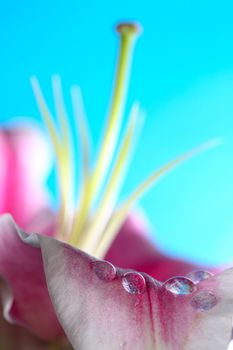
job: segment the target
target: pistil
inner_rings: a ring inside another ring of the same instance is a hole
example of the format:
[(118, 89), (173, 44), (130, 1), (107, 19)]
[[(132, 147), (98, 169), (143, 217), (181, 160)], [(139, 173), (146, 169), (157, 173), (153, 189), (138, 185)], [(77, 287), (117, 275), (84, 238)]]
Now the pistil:
[(86, 235), (84, 228), (90, 214), (91, 209), (96, 197), (101, 190), (103, 184), (109, 172), (109, 167), (112, 161), (118, 139), (119, 133), (121, 126), (125, 101), (125, 97), (127, 89), (131, 58), (135, 40), (139, 31), (138, 26), (132, 23), (121, 24), (116, 27), (120, 35), (120, 49), (114, 89), (112, 103), (103, 140), (95, 166), (85, 184), (85, 190), (75, 214), (74, 219), (71, 237), (71, 242), (80, 246), (85, 246), (85, 241), (89, 240)]

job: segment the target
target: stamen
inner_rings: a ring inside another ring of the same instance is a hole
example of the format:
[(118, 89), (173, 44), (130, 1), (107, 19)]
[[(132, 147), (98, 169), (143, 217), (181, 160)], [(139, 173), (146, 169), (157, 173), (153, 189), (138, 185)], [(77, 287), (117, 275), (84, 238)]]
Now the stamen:
[(52, 75), (52, 85), (54, 100), (56, 111), (56, 115), (57, 115), (60, 127), (61, 137), (62, 142), (66, 149), (67, 151), (69, 148), (70, 139), (69, 135), (70, 135), (68, 122), (68, 117), (64, 102), (62, 91), (61, 80), (59, 76), (58, 75), (54, 75), (53, 77)]
[(58, 177), (61, 200), (61, 204), (59, 212), (59, 223), (58, 223), (60, 234), (63, 236), (67, 230), (67, 226), (70, 221), (69, 219), (70, 211), (70, 200), (73, 187), (72, 178), (73, 170), (71, 167), (72, 162), (71, 157), (69, 141), (68, 128), (65, 110), (63, 106), (61, 88), (60, 82), (57, 77), (53, 80), (54, 100), (56, 101), (56, 105), (57, 111), (59, 108), (59, 117), (63, 127), (61, 133), (62, 131), (62, 140), (59, 136), (53, 121), (52, 113), (50, 111), (40, 88), (39, 83), (36, 77), (32, 77), (31, 82), (35, 97), (44, 122), (47, 127), (55, 152), (59, 176)]
[(82, 101), (81, 90), (75, 85), (71, 90), (71, 95), (73, 108), (73, 112), (77, 124), (77, 128), (80, 142), (80, 152), (82, 160), (81, 161), (81, 167), (82, 177), (79, 190), (79, 199), (76, 210), (76, 214), (74, 214), (72, 232), (71, 231), (70, 242), (76, 244), (83, 232), (83, 230), (78, 230), (77, 224), (75, 222), (76, 217), (81, 219), (88, 209), (88, 205), (90, 201), (89, 193), (90, 173), (90, 138), (91, 140), (90, 133), (86, 119)]
[(54, 99), (56, 110), (56, 114), (58, 118), (60, 128), (61, 138), (61, 146), (62, 144), (61, 150), (63, 167), (65, 172), (64, 176), (64, 180), (65, 180), (63, 185), (66, 192), (66, 198), (68, 201), (68, 203), (65, 203), (71, 206), (71, 201), (73, 189), (73, 173), (74, 175), (73, 166), (73, 160), (72, 155), (73, 145), (68, 121), (68, 117), (65, 106), (63, 97), (61, 84), (60, 77), (56, 75), (52, 77), (52, 83)]
[(55, 149), (56, 154), (58, 155), (60, 151), (60, 144), (59, 139), (57, 135), (56, 129), (54, 125), (52, 119), (53, 121), (52, 115), (47, 105), (39, 85), (39, 83), (36, 77), (32, 77), (31, 79), (31, 83), (38, 107), (41, 113), (42, 119), (43, 117), (44, 122), (48, 129), (52, 143)]
[(74, 207), (73, 188), (74, 190), (74, 178), (73, 155), (73, 147), (74, 149), (73, 141), (70, 130), (68, 119), (68, 115), (66, 110), (62, 91), (62, 87), (60, 78), (57, 74), (52, 77), (52, 84), (54, 101), (56, 110), (56, 114), (58, 122), (60, 128), (61, 146), (61, 164), (60, 168), (64, 200), (64, 207), (59, 218), (59, 229), (62, 237), (69, 236), (70, 231), (71, 227), (71, 217), (70, 217)]
[(73, 109), (73, 113), (76, 121), (77, 122), (78, 138), (80, 141), (80, 147), (81, 149), (80, 154), (82, 158), (81, 168), (83, 181), (86, 182), (87, 179), (89, 175), (90, 169), (90, 151), (91, 139), (90, 132), (86, 118), (84, 108), (82, 96), (80, 88), (77, 86), (73, 86), (71, 89), (71, 96)]

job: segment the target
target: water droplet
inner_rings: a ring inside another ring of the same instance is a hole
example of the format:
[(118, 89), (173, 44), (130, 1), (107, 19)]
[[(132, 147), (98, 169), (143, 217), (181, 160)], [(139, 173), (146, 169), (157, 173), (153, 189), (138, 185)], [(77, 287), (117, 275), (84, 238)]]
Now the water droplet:
[(92, 262), (92, 268), (95, 273), (98, 277), (100, 279), (106, 281), (112, 281), (116, 276), (116, 269), (114, 265), (109, 262), (105, 261), (98, 261), (98, 260)]
[(190, 279), (196, 284), (203, 280), (207, 279), (212, 276), (214, 275), (210, 272), (203, 270), (195, 270), (197, 271), (193, 271), (189, 273), (186, 277)]
[(191, 305), (196, 309), (200, 311), (207, 311), (211, 309), (218, 304), (218, 300), (214, 293), (210, 291), (203, 291), (205, 290), (201, 291), (194, 296), (191, 301)]
[(176, 294), (183, 295), (190, 294), (196, 290), (196, 287), (194, 283), (189, 279), (185, 277), (173, 277), (164, 282), (164, 287), (170, 292)]
[(133, 272), (129, 272), (125, 274), (122, 279), (122, 284), (124, 288), (128, 293), (133, 294), (141, 294), (145, 291), (146, 285), (146, 283), (144, 277), (139, 273)]

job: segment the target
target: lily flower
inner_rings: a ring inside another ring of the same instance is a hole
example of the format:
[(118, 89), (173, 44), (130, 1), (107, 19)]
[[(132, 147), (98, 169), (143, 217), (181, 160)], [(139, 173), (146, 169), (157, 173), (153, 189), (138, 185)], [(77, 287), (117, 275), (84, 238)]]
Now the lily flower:
[[(59, 77), (55, 76), (52, 81), (55, 106), (59, 131), (55, 124), (55, 120), (46, 102), (37, 79), (32, 77), (32, 84), (38, 106), (49, 132), (56, 156), (60, 197), (61, 204), (56, 225), (47, 236), (33, 233), (27, 234), (17, 226), (9, 215), (0, 216), (0, 258), (1, 294), (3, 302), (3, 314), (5, 321), (26, 329), (43, 341), (44, 349), (64, 349), (64, 331), (74, 348), (78, 350), (101, 349), (144, 349), (148, 350), (179, 349), (191, 350), (194, 343), (192, 339), (201, 333), (201, 326), (207, 323), (207, 329), (211, 331), (216, 324), (209, 315), (215, 315), (215, 311), (219, 309), (220, 321), (219, 331), (220, 341), (215, 344), (225, 344), (231, 326), (227, 322), (232, 310), (227, 288), (231, 271), (216, 277), (205, 271), (196, 272), (194, 276), (173, 278), (162, 284), (145, 273), (157, 274), (160, 280), (170, 277), (171, 269), (163, 270), (163, 263), (157, 268), (158, 254), (142, 232), (142, 227), (130, 213), (135, 203), (146, 190), (165, 173), (190, 157), (214, 144), (208, 143), (183, 155), (167, 164), (150, 176), (122, 204), (117, 201), (137, 128), (137, 123), (143, 113), (137, 103), (133, 105), (124, 135), (120, 140), (122, 119), (129, 67), (134, 43), (138, 33), (138, 28), (135, 24), (127, 23), (117, 26), (120, 37), (120, 53), (112, 104), (104, 135), (95, 166), (91, 167), (90, 156), (91, 146), (89, 129), (85, 118), (80, 91), (77, 86), (72, 87), (71, 92), (75, 131), (71, 132)], [(77, 201), (74, 186), (76, 178), (75, 140), (74, 133), (79, 134), (81, 154), (81, 183)], [(176, 265), (173, 261), (175, 275), (188, 268), (185, 264), (179, 263), (179, 272)], [(208, 301), (211, 306), (195, 307), (200, 298)], [(125, 247), (129, 246), (129, 253), (122, 249), (123, 238)], [(145, 272), (141, 273), (134, 271), (135, 267)], [(121, 268), (115, 268), (114, 263), (120, 264)], [(114, 243), (118, 249), (118, 255), (114, 249)], [(221, 348), (212, 346), (211, 350)], [(197, 333), (191, 331), (194, 326)], [(199, 349), (208, 349), (199, 345)], [(184, 326), (183, 333), (180, 324)]]
[(232, 349), (231, 335), (232, 331), (233, 297), (233, 268), (229, 269), (215, 276), (205, 271), (195, 271), (184, 277), (177, 276), (169, 279), (163, 283), (144, 273), (116, 267), (108, 261), (97, 259), (66, 243), (52, 238), (36, 234), (26, 234), (16, 226), (11, 218), (7, 215), (1, 217), (1, 227), (8, 235), (15, 234), (29, 249), (37, 251), (42, 254), (44, 267), (49, 293), (59, 320), (75, 350), (116, 350), (120, 349), (129, 350), (133, 349), (140, 350), (211, 350)]

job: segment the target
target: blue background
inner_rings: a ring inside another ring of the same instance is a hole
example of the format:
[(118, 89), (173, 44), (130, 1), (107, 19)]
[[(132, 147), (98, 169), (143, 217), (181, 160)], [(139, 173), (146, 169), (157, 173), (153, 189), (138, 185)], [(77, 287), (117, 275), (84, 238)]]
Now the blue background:
[(168, 175), (143, 197), (140, 204), (150, 221), (154, 240), (163, 249), (172, 254), (205, 263), (227, 263), (233, 260), (233, 41), (233, 1), (204, 1), (170, 0), (157, 2), (152, 0), (136, 1), (72, 1), (29, 1), (10, 1), (0, 3), (0, 116), (2, 124), (17, 116), (28, 116), (41, 122), (29, 82), (29, 77), (35, 74), (39, 78), (45, 94), (51, 100), (50, 76), (54, 73), (60, 73), (66, 91), (72, 83), (78, 83), (83, 91), (86, 109), (93, 134), (93, 140), (97, 142), (100, 129), (104, 122), (108, 109), (117, 50), (117, 38), (112, 29), (116, 21), (133, 19), (143, 24), (144, 32), (137, 45), (132, 71), (127, 107), (127, 112), (134, 99), (138, 99), (147, 112), (146, 120), (122, 194), (122, 198), (156, 168), (176, 156), (206, 140), (220, 136), (224, 139), (222, 145), (187, 162)]

